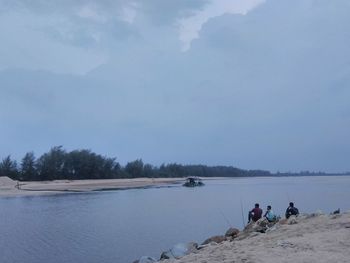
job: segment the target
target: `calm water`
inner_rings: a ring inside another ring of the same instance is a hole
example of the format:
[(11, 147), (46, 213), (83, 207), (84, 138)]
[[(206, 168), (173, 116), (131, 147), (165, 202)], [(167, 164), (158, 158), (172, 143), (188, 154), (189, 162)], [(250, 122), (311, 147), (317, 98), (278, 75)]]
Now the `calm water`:
[(42, 262), (53, 263), (101, 262), (106, 263), (128, 263), (143, 255), (153, 256), (158, 258), (161, 252), (180, 242), (195, 241), (200, 242), (212, 235), (223, 233), (231, 225), (242, 228), (241, 201), (243, 205), (245, 220), (248, 209), (257, 201), (265, 208), (268, 203), (272, 205), (274, 211), (282, 215), (290, 200), (294, 201), (301, 212), (313, 212), (319, 209), (328, 213), (338, 208), (344, 211), (350, 209), (350, 177), (300, 177), (296, 178), (254, 178), (205, 181), (206, 186), (192, 189), (180, 187), (141, 189), (83, 194), (72, 194), (53, 196), (7, 198), (0, 198), (0, 263), (30, 263)]

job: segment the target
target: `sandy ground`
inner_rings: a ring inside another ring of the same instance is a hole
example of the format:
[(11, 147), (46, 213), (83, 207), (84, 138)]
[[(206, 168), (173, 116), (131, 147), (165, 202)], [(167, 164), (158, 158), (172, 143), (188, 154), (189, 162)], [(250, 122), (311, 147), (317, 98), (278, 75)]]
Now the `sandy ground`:
[(337, 215), (319, 215), (308, 218), (305, 216), (301, 216), (297, 219), (297, 223), (292, 225), (285, 225), (279, 224), (266, 233), (251, 233), (249, 237), (239, 240), (227, 241), (218, 245), (211, 244), (207, 247), (193, 254), (188, 255), (178, 260), (166, 260), (160, 262), (167, 263), (208, 263), (214, 262), (235, 263), (240, 262), (251, 263), (255, 262), (282, 263), (292, 263), (335, 262), (337, 263), (344, 262), (350, 263), (350, 212)]
[(161, 186), (183, 182), (184, 178), (155, 178), (119, 179), (93, 180), (61, 180), (53, 181), (31, 182), (19, 182), (19, 190), (18, 187), (17, 182), (7, 177), (0, 177), (0, 196), (7, 196), (5, 197), (13, 196), (34, 195), (51, 194), (55, 194), (69, 192), (83, 192), (103, 190), (123, 189), (134, 188), (140, 188), (157, 186)]

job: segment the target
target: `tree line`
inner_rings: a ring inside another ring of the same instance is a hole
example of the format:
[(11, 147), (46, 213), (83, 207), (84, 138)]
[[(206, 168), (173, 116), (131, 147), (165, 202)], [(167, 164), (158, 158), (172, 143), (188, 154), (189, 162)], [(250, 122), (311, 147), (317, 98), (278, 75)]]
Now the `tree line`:
[(273, 174), (268, 171), (260, 170), (245, 170), (230, 166), (183, 165), (174, 163), (170, 164), (165, 164), (158, 166), (154, 166), (150, 164), (144, 164), (141, 159), (129, 162), (124, 167), (117, 162), (115, 158), (106, 157), (86, 149), (80, 150), (75, 150), (68, 152), (60, 146), (52, 147), (49, 152), (43, 154), (37, 159), (33, 152), (26, 153), (19, 164), (9, 156), (3, 158), (0, 164), (0, 176), (7, 176), (15, 180), (24, 181), (34, 181), (57, 180), (66, 179), (70, 180), (87, 179), (103, 179), (134, 178), (145, 177), (152, 178), (185, 177), (189, 176), (208, 177), (247, 177), (274, 176), (327, 175), (323, 172), (313, 173), (308, 171), (300, 173), (277, 173)]
[(0, 163), (0, 176), (7, 176), (15, 180), (26, 181), (33, 181), (56, 180), (67, 179), (71, 180), (86, 179), (103, 179), (126, 178), (133, 178), (146, 177), (150, 178), (165, 177), (185, 177), (189, 176), (210, 177), (231, 177), (254, 176), (269, 176), (270, 172), (259, 170), (246, 170), (240, 169), (230, 166), (183, 165), (174, 163), (172, 164), (165, 164), (158, 166), (154, 166), (150, 164), (144, 164), (141, 159), (129, 162), (124, 167), (117, 162), (115, 158), (106, 157), (86, 149), (80, 150), (75, 150), (68, 152), (59, 145), (50, 149), (50, 151), (36, 158), (33, 152), (26, 153), (19, 163), (10, 156), (4, 157)]

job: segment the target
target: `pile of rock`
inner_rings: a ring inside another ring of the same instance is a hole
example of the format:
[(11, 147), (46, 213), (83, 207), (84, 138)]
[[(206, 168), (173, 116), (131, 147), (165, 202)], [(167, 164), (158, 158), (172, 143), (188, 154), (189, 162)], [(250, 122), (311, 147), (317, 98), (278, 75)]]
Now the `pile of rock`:
[(204, 247), (206, 245), (214, 243), (218, 244), (221, 243), (225, 241), (231, 241), (238, 236), (240, 231), (238, 229), (234, 228), (230, 228), (226, 231), (225, 235), (220, 235), (211, 237), (205, 240), (202, 244), (200, 248)]
[[(321, 211), (316, 213), (308, 214), (301, 214), (297, 216), (292, 215), (287, 219), (279, 219), (275, 222), (269, 222), (266, 218), (262, 218), (256, 222), (251, 222), (241, 231), (235, 228), (230, 228), (226, 231), (225, 235), (221, 235), (213, 236), (207, 239), (200, 245), (194, 242), (188, 243), (183, 244), (183, 243), (176, 245), (170, 249), (162, 253), (160, 257), (160, 261), (168, 259), (179, 259), (187, 255), (194, 253), (198, 253), (198, 251), (204, 248), (208, 247), (225, 242), (229, 242), (235, 240), (240, 240), (256, 236), (262, 233), (266, 233), (284, 226), (281, 225), (292, 225), (300, 223), (307, 219), (315, 217), (322, 215)], [(289, 241), (281, 240), (283, 241), (278, 241), (277, 245), (284, 248), (293, 248), (294, 244)], [(148, 263), (159, 262), (154, 259), (147, 257), (143, 257), (133, 263)], [(331, 214), (331, 219), (335, 219), (341, 216), (337, 211)], [(350, 223), (345, 224), (345, 228), (350, 228)]]
[(278, 220), (275, 222), (269, 222), (266, 218), (262, 218), (258, 220), (259, 221), (248, 223), (240, 234), (238, 238), (240, 240), (257, 235), (259, 233), (266, 233), (266, 232), (274, 230), (276, 227), (276, 223), (283, 223), (283, 220)]
[(151, 257), (144, 256), (139, 259), (134, 261), (133, 263), (153, 263), (157, 262), (157, 260)]
[(166, 259), (170, 259), (175, 258), (173, 259), (178, 259), (182, 257), (191, 253), (194, 253), (198, 248), (198, 244), (194, 242), (191, 242), (186, 244), (182, 243), (177, 244), (167, 251), (163, 252), (160, 257), (160, 260)]
[[(181, 243), (176, 245), (170, 249), (162, 253), (159, 260), (172, 259), (179, 259), (191, 253), (195, 253), (199, 250), (211, 245), (219, 244), (225, 241), (232, 241), (237, 238), (239, 240), (256, 235), (259, 233), (265, 233), (272, 230), (276, 228), (276, 223), (281, 224), (297, 224), (298, 220), (296, 216), (292, 216), (288, 219), (282, 219), (275, 222), (269, 222), (266, 218), (262, 218), (256, 222), (252, 222), (247, 225), (241, 233), (237, 228), (230, 228), (226, 231), (225, 235), (221, 235), (213, 236), (207, 239), (200, 245), (196, 243), (192, 242), (188, 243)], [(153, 258), (147, 257), (143, 257), (133, 263), (147, 263), (158, 262)]]
[[(179, 259), (189, 254), (194, 253), (203, 248), (209, 245), (217, 244), (221, 243), (225, 241), (231, 241), (239, 236), (240, 231), (235, 228), (231, 228), (226, 231), (225, 236), (214, 236), (207, 239), (200, 245), (194, 242), (186, 243), (180, 243), (174, 246), (170, 249), (162, 253), (159, 260), (172, 259)], [(132, 263), (151, 263), (158, 262), (156, 259), (149, 257), (144, 256), (137, 260)]]

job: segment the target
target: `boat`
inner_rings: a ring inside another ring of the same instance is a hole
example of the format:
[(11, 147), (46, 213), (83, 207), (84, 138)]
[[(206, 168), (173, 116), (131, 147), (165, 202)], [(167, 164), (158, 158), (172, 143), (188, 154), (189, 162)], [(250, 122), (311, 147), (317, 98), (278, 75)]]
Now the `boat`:
[(186, 182), (182, 185), (185, 187), (191, 187), (204, 186), (204, 184), (200, 178), (194, 177), (188, 177), (187, 179), (186, 177)]

